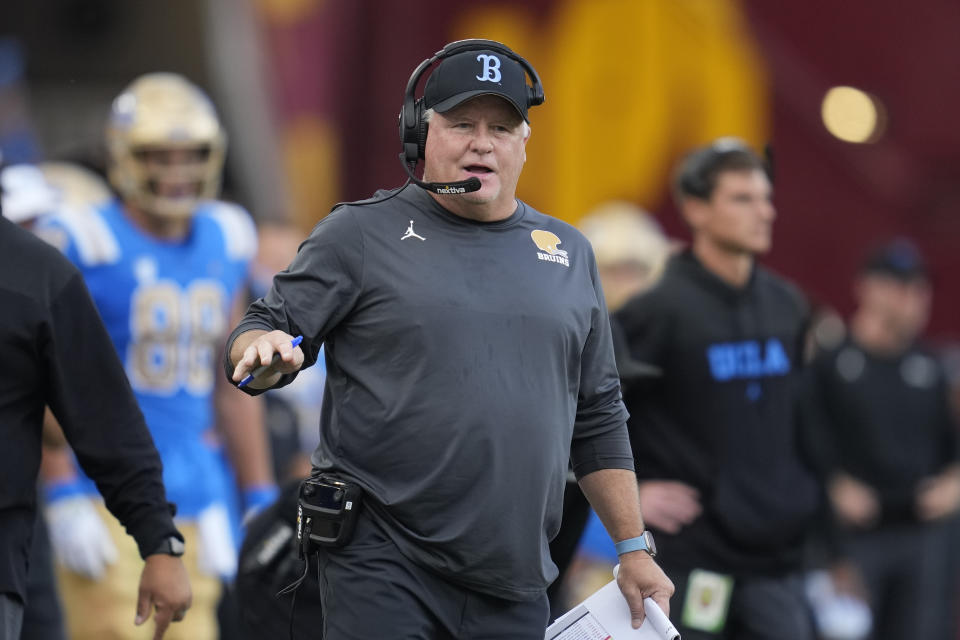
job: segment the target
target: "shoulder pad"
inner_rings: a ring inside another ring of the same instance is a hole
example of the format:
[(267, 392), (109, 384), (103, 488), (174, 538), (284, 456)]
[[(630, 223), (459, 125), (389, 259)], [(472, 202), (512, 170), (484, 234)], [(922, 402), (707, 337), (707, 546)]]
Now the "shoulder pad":
[[(116, 263), (121, 257), (121, 248), (115, 235), (99, 209), (91, 206), (84, 207), (64, 207), (49, 218), (50, 222), (63, 227), (75, 247), (79, 263), (84, 266), (93, 266)], [(40, 232), (42, 238), (46, 232)], [(66, 247), (60, 247), (62, 251)]]
[(242, 207), (235, 204), (218, 201), (210, 201), (205, 209), (208, 214), (218, 225), (222, 234), (228, 258), (235, 261), (252, 260), (256, 253), (258, 244), (256, 229), (250, 214)]

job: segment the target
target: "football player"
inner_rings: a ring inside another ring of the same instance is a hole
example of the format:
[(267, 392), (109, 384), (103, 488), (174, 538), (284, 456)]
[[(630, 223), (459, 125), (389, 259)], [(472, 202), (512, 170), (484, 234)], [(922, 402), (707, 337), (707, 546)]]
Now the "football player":
[[(187, 620), (169, 630), (169, 637), (197, 639), (217, 637), (216, 610), (222, 579), (232, 577), (236, 568), (235, 538), (229, 515), (233, 496), (231, 474), (221, 449), (221, 436), (248, 509), (260, 507), (275, 497), (260, 402), (234, 393), (215, 375), (228, 326), (243, 313), (248, 264), (257, 249), (254, 222), (243, 208), (214, 199), (219, 190), (227, 139), (210, 99), (198, 88), (176, 73), (153, 73), (139, 77), (114, 100), (108, 122), (109, 180), (118, 197), (80, 214), (75, 206), (66, 208), (42, 222), (39, 233), (56, 244), (80, 268), (120, 356), (163, 461), (167, 497), (177, 505), (177, 522), (186, 539), (185, 559), (195, 598)], [(61, 569), (59, 575), (71, 638), (139, 637), (131, 623), (137, 574), (131, 570), (138, 553), (100, 504), (88, 509), (96, 494), (89, 481), (73, 473), (47, 478), (48, 516)], [(91, 512), (103, 520), (110, 536), (100, 535), (90, 521)]]

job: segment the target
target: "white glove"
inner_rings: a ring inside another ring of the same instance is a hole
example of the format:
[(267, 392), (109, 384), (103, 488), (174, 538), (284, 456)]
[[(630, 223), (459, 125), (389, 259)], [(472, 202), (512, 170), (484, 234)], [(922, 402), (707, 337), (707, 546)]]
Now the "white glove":
[(808, 573), (805, 579), (805, 591), (811, 607), (817, 629), (825, 640), (862, 640), (870, 634), (873, 622), (871, 609), (864, 601), (852, 595), (838, 592), (829, 572), (825, 570), (816, 570)]
[(198, 541), (198, 561), (201, 571), (209, 575), (217, 576), (229, 580), (233, 579), (236, 575), (238, 554), (229, 517), (226, 509), (221, 503), (214, 503), (199, 514), (197, 519)]
[(45, 512), (52, 545), (57, 561), (71, 571), (96, 580), (102, 578), (108, 565), (113, 564), (117, 558), (117, 551), (108, 531), (91, 498), (83, 495), (74, 495), (59, 499), (48, 504)]

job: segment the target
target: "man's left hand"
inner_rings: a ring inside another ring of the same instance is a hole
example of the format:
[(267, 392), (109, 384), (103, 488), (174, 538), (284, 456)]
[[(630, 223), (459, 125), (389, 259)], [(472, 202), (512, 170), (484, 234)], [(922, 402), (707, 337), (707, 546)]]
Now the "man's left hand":
[(646, 551), (638, 550), (619, 555), (620, 567), (617, 577), (617, 583), (630, 608), (633, 628), (639, 628), (644, 621), (645, 613), (643, 599), (650, 596), (668, 616), (669, 614), (670, 598), (674, 592), (674, 586), (671, 581)]
[(954, 465), (939, 474), (925, 479), (919, 483), (916, 500), (918, 514), (922, 521), (932, 521), (944, 518), (956, 512), (960, 506), (960, 467)]
[(139, 626), (149, 619), (152, 609), (156, 609), (154, 640), (161, 640), (171, 621), (178, 622), (184, 618), (192, 602), (192, 594), (186, 570), (180, 558), (163, 554), (155, 554), (147, 557), (140, 581), (135, 624)]

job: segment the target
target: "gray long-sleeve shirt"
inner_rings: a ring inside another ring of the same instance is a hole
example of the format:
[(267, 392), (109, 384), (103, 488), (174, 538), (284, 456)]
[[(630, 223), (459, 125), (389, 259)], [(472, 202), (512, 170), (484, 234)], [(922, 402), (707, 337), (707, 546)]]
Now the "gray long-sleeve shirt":
[(607, 315), (591, 247), (578, 231), (521, 203), (509, 219), (491, 223), (472, 222), (450, 213), (418, 187), (408, 187), (392, 198), (364, 206), (350, 205), (337, 209), (317, 225), (288, 269), (278, 275), (268, 296), (254, 303), (228, 343), (246, 330), (274, 328), (305, 337), (302, 346), (310, 365), (325, 342), (327, 377), (319, 446), (312, 459), (317, 468), (335, 470), (365, 486), (373, 514), (384, 523), (404, 555), (472, 589), (511, 599), (535, 599), (557, 574), (546, 545), (559, 529), (565, 473), (570, 459), (578, 476), (605, 468), (633, 469)]

